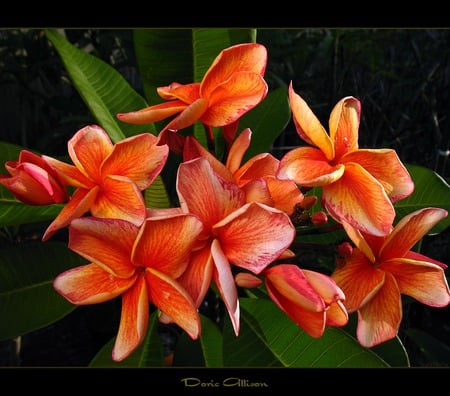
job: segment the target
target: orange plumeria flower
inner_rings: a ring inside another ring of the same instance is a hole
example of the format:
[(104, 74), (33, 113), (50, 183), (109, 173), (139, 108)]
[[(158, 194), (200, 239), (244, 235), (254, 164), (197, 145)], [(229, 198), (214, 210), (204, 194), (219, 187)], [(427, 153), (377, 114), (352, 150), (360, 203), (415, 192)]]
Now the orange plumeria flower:
[(299, 137), (315, 147), (299, 147), (290, 151), (281, 159), (279, 177), (292, 179), (304, 187), (322, 187), (322, 205), (337, 222), (344, 221), (365, 232), (380, 236), (389, 234), (395, 215), (393, 203), (408, 196), (413, 192), (414, 184), (407, 170), (399, 159), (395, 151), (390, 149), (358, 149), (358, 133), (361, 109), (360, 101), (353, 97), (345, 97), (338, 102), (331, 113), (329, 121), (329, 135), (303, 99), (295, 93), (291, 82), (289, 89), (289, 97), (295, 126)]
[(193, 297), (199, 307), (213, 279), (217, 286), (229, 314), (236, 336), (239, 332), (239, 303), (237, 290), (232, 271), (235, 266), (255, 274), (259, 273), (268, 265), (280, 256), (291, 244), (295, 235), (295, 229), (286, 213), (279, 210), (257, 202), (246, 203), (244, 193), (234, 182), (223, 179), (215, 172), (207, 159), (200, 157), (180, 164), (178, 172), (177, 189), (182, 210), (197, 215), (204, 223), (204, 232), (198, 237), (203, 243), (203, 247), (198, 246), (191, 256), (189, 266), (179, 279), (181, 283)]
[(247, 128), (240, 133), (231, 146), (226, 160), (225, 165), (200, 144), (193, 136), (187, 136), (184, 143), (183, 158), (186, 161), (201, 156), (207, 158), (215, 171), (226, 180), (233, 181), (245, 192), (246, 198), (246, 202), (259, 202), (274, 207), (283, 211), (290, 215), (293, 213), (296, 205), (303, 201), (304, 196), (298, 187), (296, 183), (291, 180), (281, 180), (277, 176), (280, 161), (269, 153), (261, 153), (251, 158), (242, 165), (242, 160), (246, 151), (250, 147), (252, 133), (251, 129)]
[(68, 201), (69, 195), (64, 184), (54, 169), (40, 156), (28, 150), (21, 150), (18, 160), (8, 161), (4, 165), (9, 175), (0, 174), (0, 183), (10, 190), (17, 199), (26, 204), (31, 205), (47, 205), (55, 203), (63, 203)]
[(72, 303), (78, 305), (98, 304), (122, 296), (122, 308), (119, 328), (112, 354), (113, 361), (121, 361), (130, 355), (143, 341), (147, 329), (151, 302), (168, 316), (194, 339), (198, 338), (201, 329), (200, 320), (194, 301), (186, 291), (175, 279), (180, 276), (187, 266), (191, 249), (202, 229), (201, 221), (195, 216), (188, 214), (177, 214), (170, 216), (146, 219), (141, 227), (121, 219), (104, 219), (89, 217), (74, 219), (69, 226), (69, 247), (92, 263), (70, 269), (57, 276), (54, 282), (54, 289)]
[[(146, 124), (162, 120), (177, 114), (165, 127), (161, 132), (162, 135), (167, 131), (176, 131), (188, 127), (198, 120), (207, 128), (216, 127), (221, 127), (235, 123), (240, 117), (260, 103), (267, 96), (268, 86), (263, 78), (267, 62), (267, 50), (263, 45), (255, 43), (245, 43), (232, 46), (221, 51), (208, 69), (200, 83), (182, 84), (175, 82), (167, 86), (159, 87), (156, 92), (167, 102), (147, 107), (137, 111), (117, 114), (118, 119), (124, 122), (136, 124)], [(227, 141), (234, 137), (227, 135)]]
[(337, 266), (332, 277), (346, 295), (345, 305), (349, 313), (358, 311), (357, 338), (364, 347), (372, 347), (393, 338), (397, 335), (402, 317), (402, 305), (401, 294), (407, 295), (424, 304), (434, 307), (444, 307), (450, 304), (450, 293), (444, 271), (447, 265), (410, 250), (434, 225), (447, 216), (447, 211), (439, 208), (425, 208), (411, 213), (400, 220), (388, 236), (378, 237), (361, 232), (347, 223), (343, 223), (345, 230), (356, 246)]
[(281, 310), (295, 323), (311, 336), (317, 338), (322, 337), (326, 326), (336, 326), (340, 327), (346, 325), (348, 321), (348, 314), (344, 305), (345, 295), (332, 278), (326, 275), (310, 270), (303, 270), (293, 264), (278, 264), (263, 271), (266, 287), (270, 297)]
[(138, 225), (142, 223), (146, 215), (146, 209), (142, 191), (150, 185), (161, 171), (167, 159), (168, 153), (168, 147), (164, 145), (157, 145), (157, 137), (149, 133), (145, 133), (124, 139), (114, 145), (105, 131), (100, 126), (92, 125), (80, 129), (68, 142), (69, 155), (75, 165), (71, 165), (53, 158), (44, 156), (45, 160), (56, 170), (63, 181), (68, 185), (76, 188), (70, 200), (47, 229), (43, 237), (44, 241), (51, 237), (57, 230), (68, 225), (75, 218), (80, 217), (88, 211), (94, 216), (104, 218), (117, 218), (126, 220)]

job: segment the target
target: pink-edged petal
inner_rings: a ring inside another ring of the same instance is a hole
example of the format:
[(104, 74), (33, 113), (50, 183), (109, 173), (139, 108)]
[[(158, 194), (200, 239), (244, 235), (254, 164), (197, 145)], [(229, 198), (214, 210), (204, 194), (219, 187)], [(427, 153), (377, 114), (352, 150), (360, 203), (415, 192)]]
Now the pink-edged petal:
[(369, 348), (373, 347), (379, 344), (394, 338), (397, 335), (402, 317), (402, 306), (400, 293), (396, 283), (392, 275), (387, 272), (383, 286), (372, 299), (358, 310), (358, 321), (356, 333), (358, 340), (362, 346)]
[(343, 300), (338, 300), (330, 304), (326, 312), (326, 325), (331, 326), (340, 327), (345, 326), (348, 322), (349, 316)]
[(72, 220), (80, 217), (90, 210), (97, 196), (99, 189), (100, 188), (97, 186), (89, 190), (82, 189), (80, 188), (75, 191), (68, 203), (64, 206), (59, 214), (47, 228), (42, 238), (42, 241), (46, 241), (58, 230), (69, 225)]
[(322, 151), (312, 147), (300, 147), (291, 150), (284, 155), (280, 162), (277, 177), (281, 179), (289, 179), (294, 181), (298, 184), (305, 187), (311, 187), (327, 185), (336, 181), (344, 175), (344, 166), (339, 164), (335, 166), (330, 165)]
[(392, 202), (396, 202), (409, 196), (414, 191), (414, 184), (408, 171), (401, 162), (396, 152), (390, 149), (361, 149), (348, 153), (340, 160), (344, 163), (354, 162), (359, 164), (381, 183)]
[(250, 146), (251, 140), (252, 132), (250, 128), (245, 128), (237, 137), (231, 146), (226, 160), (226, 166), (231, 173), (233, 173), (238, 170), (240, 166), (245, 153)]
[(391, 202), (388, 197), (382, 185), (358, 164), (351, 163), (345, 165), (345, 171), (342, 177), (336, 182), (322, 187), (322, 200), (325, 207), (331, 216), (337, 221), (344, 221), (366, 233), (381, 236), (389, 234), (396, 214)]
[(162, 272), (173, 278), (179, 277), (186, 268), (190, 254), (196, 240), (203, 228), (203, 226), (199, 218), (191, 214), (179, 214), (171, 217), (161, 218), (147, 218), (140, 229), (132, 255), (132, 260), (136, 265), (144, 267), (150, 267)]
[(143, 190), (150, 185), (161, 171), (167, 159), (169, 151), (168, 146), (164, 145), (157, 145), (157, 137), (149, 133), (145, 133), (127, 138), (119, 142), (115, 145), (111, 154), (104, 162), (101, 169), (103, 176), (110, 175), (119, 175), (127, 177), (136, 183), (139, 189)]
[(404, 258), (387, 260), (381, 264), (380, 268), (391, 273), (396, 279), (400, 292), (411, 297), (424, 304), (434, 307), (444, 307), (450, 304), (450, 291), (444, 271), (441, 267), (430, 262), (420, 261)]
[(180, 207), (172, 207), (170, 208), (146, 208), (146, 218), (152, 217), (153, 218), (166, 217), (170, 217), (177, 214), (181, 214), (184, 213)]
[(358, 249), (354, 249), (352, 255), (345, 260), (345, 264), (337, 266), (331, 276), (336, 283), (343, 292), (345, 296), (345, 305), (348, 311), (352, 312), (360, 308), (364, 301), (368, 301), (383, 285), (385, 276), (383, 271), (373, 267), (366, 257)]
[(109, 156), (113, 149), (113, 144), (105, 130), (96, 125), (90, 125), (79, 130), (68, 142), (68, 149), (69, 155), (75, 165), (83, 175), (97, 183), (101, 183), (101, 165), (105, 159)]
[(192, 339), (196, 339), (200, 336), (201, 330), (200, 318), (193, 300), (183, 287), (175, 280), (161, 272), (151, 268), (146, 268), (145, 275), (148, 287), (150, 301), (154, 303), (159, 309), (167, 315), (189, 335)]
[(69, 227), (69, 248), (79, 254), (83, 257), (99, 265), (106, 271), (119, 278), (127, 278), (133, 275), (136, 269), (131, 260), (131, 253), (133, 245), (139, 230), (138, 227), (124, 220), (112, 219), (102, 219), (91, 217), (83, 217), (72, 221)]
[(280, 256), (291, 244), (295, 236), (295, 229), (286, 213), (259, 203), (252, 202), (245, 205), (231, 214), (222, 221), (216, 224), (213, 229), (214, 234), (220, 241), (221, 248), (229, 261), (235, 265), (248, 270), (256, 274), (260, 273), (265, 267)]
[(205, 97), (209, 96), (211, 91), (216, 87), (231, 77), (234, 73), (246, 71), (254, 73), (262, 77), (265, 71), (267, 63), (267, 50), (263, 45), (256, 43), (245, 43), (235, 45), (225, 49), (217, 56), (205, 74), (202, 81), (200, 91), (200, 95)]
[(341, 300), (345, 300), (345, 296), (343, 292), (336, 283), (330, 276), (315, 271), (309, 270), (303, 270), (303, 274), (309, 283), (325, 302), (328, 306), (333, 302)]
[(290, 215), (294, 212), (295, 206), (303, 201), (304, 195), (295, 183), (289, 180), (280, 180), (274, 177), (269, 176), (265, 179), (272, 198), (274, 202), (274, 207), (283, 211)]
[(202, 117), (208, 107), (208, 100), (203, 98), (198, 98), (192, 103), (188, 106), (177, 116), (166, 125), (164, 129), (169, 130), (177, 131), (185, 128), (193, 124)]
[(136, 280), (134, 286), (126, 291), (122, 297), (122, 305), (120, 323), (115, 343), (112, 352), (112, 359), (118, 363), (128, 357), (142, 342), (145, 337), (148, 325), (149, 313), (149, 306), (147, 289), (144, 276), (139, 276)]
[(212, 278), (214, 266), (211, 251), (211, 244), (207, 244), (202, 248), (192, 252), (189, 264), (184, 272), (177, 280), (187, 291), (194, 301), (197, 308), (199, 307), (203, 302), (208, 290), (209, 290)]
[(329, 121), (330, 137), (334, 145), (335, 151), (334, 159), (338, 160), (347, 152), (358, 149), (358, 132), (360, 120), (361, 108), (361, 104), (359, 100), (349, 96), (342, 99), (336, 104), (331, 113)]
[(275, 203), (271, 195), (266, 182), (264, 179), (260, 178), (261, 179), (255, 179), (240, 186), (245, 193), (246, 197), (246, 202), (258, 202), (273, 207)]
[(245, 202), (245, 193), (233, 182), (226, 181), (214, 172), (210, 164), (206, 158), (198, 158), (180, 164), (178, 171), (177, 182), (177, 190), (181, 206), (185, 211), (193, 213), (199, 216), (208, 231), (216, 223), (221, 220), (234, 210), (242, 206)]
[(200, 118), (203, 123), (215, 127), (219, 127), (230, 124), (236, 121), (245, 113), (252, 109), (264, 99), (268, 91), (268, 86), (264, 79), (258, 74), (251, 72), (240, 72), (234, 74), (227, 80), (212, 90), (207, 97), (208, 101), (208, 108)]
[(236, 336), (239, 336), (240, 326), (240, 312), (238, 295), (236, 286), (231, 269), (231, 266), (220, 245), (219, 241), (215, 239), (212, 243), (211, 248), (212, 255), (215, 267), (214, 276), (214, 280), (219, 290), (220, 294), (228, 312)]
[(138, 226), (144, 221), (146, 210), (144, 199), (142, 194), (134, 182), (125, 177), (119, 176), (109, 176), (104, 179), (102, 188), (97, 195), (95, 200), (90, 209), (93, 216), (104, 218), (116, 218), (129, 221)]
[(175, 101), (161, 103), (156, 105), (150, 106), (140, 110), (124, 113), (119, 113), (115, 115), (120, 121), (133, 124), (149, 124), (155, 122), (160, 121), (169, 117), (175, 114), (182, 112), (187, 106), (187, 104), (179, 100), (173, 100)]
[(271, 176), (275, 176), (278, 170), (279, 166), (279, 160), (269, 153), (261, 153), (251, 158), (234, 173), (234, 178), (240, 182), (244, 182), (250, 180), (261, 177)]
[(63, 183), (77, 188), (81, 188), (88, 189), (94, 187), (95, 183), (83, 174), (82, 174), (78, 168), (74, 166), (58, 160), (51, 157), (43, 156), (46, 162), (54, 168)]
[(172, 131), (167, 129), (163, 129), (158, 136), (158, 145), (167, 145), (171, 151), (178, 155), (182, 155), (183, 151), (184, 143), (186, 138), (180, 134), (176, 131)]
[(322, 151), (326, 161), (331, 161), (335, 156), (333, 142), (319, 120), (315, 115), (304, 99), (302, 98), (294, 91), (292, 81), (289, 86), (289, 96), (290, 106), (292, 111), (293, 121), (296, 128), (297, 132), (301, 139), (308, 143), (317, 147)]
[(351, 240), (355, 245), (367, 258), (371, 263), (375, 263), (376, 258), (374, 253), (371, 247), (358, 229), (343, 221), (341, 223), (346, 233)]
[(408, 214), (401, 219), (390, 234), (386, 239), (379, 253), (380, 259), (382, 261), (392, 258), (402, 257), (429, 231), (440, 221), (447, 217), (448, 213), (445, 209), (437, 208), (424, 208)]
[(235, 277), (235, 282), (238, 287), (251, 288), (256, 288), (262, 285), (263, 281), (258, 277), (252, 274), (248, 273), (240, 272)]
[(404, 258), (411, 259), (417, 261), (421, 261), (430, 263), (434, 264), (438, 266), (444, 270), (448, 268), (448, 265), (442, 262), (426, 256), (417, 252), (411, 251), (409, 251), (404, 257)]
[(135, 276), (125, 279), (116, 278), (99, 266), (92, 263), (86, 265), (73, 268), (66, 271), (57, 276), (53, 282), (55, 290), (73, 304), (78, 305), (84, 305), (100, 303), (114, 299), (132, 286), (136, 280)]

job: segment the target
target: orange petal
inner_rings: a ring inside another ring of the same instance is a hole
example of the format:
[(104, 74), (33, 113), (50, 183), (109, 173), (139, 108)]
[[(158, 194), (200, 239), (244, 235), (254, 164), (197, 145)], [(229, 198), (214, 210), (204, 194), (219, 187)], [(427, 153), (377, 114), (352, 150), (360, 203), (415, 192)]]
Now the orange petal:
[(154, 303), (159, 309), (167, 315), (178, 325), (187, 332), (192, 339), (196, 339), (199, 337), (201, 330), (200, 318), (195, 305), (191, 297), (181, 285), (176, 281), (163, 273), (151, 268), (147, 268), (145, 274), (146, 279), (149, 291), (149, 295), (150, 301)]
[(114, 361), (119, 362), (128, 357), (142, 342), (145, 337), (148, 324), (149, 314), (149, 305), (145, 277), (139, 276), (136, 281), (133, 287), (129, 289), (123, 294), (122, 301), (122, 306), (120, 322), (117, 336), (112, 353), (112, 357)]
[(359, 164), (382, 184), (387, 194), (393, 203), (409, 196), (414, 191), (414, 184), (410, 175), (394, 150), (386, 149), (360, 149), (346, 154), (340, 161), (344, 163), (354, 162)]
[(125, 177), (119, 176), (109, 176), (104, 179), (102, 188), (98, 194), (95, 201), (91, 207), (91, 211), (92, 215), (103, 218), (116, 218), (129, 221), (138, 226), (142, 223), (145, 217), (146, 211), (145, 203), (141, 192), (133, 181)]
[(357, 336), (358, 340), (362, 346), (369, 348), (394, 338), (397, 335), (402, 317), (402, 306), (400, 293), (396, 283), (392, 275), (386, 273), (385, 281), (383, 286), (371, 300), (359, 309), (358, 313)]
[(265, 204), (274, 207), (274, 200), (273, 200), (265, 180), (261, 178), (247, 182), (246, 184), (240, 186), (245, 193), (246, 197), (246, 202), (257, 202)]
[(177, 116), (171, 121), (167, 124), (164, 130), (170, 130), (177, 131), (185, 128), (193, 124), (202, 117), (208, 107), (208, 100), (203, 98), (199, 98), (192, 103), (188, 106)]
[(337, 285), (335, 281), (329, 276), (315, 271), (307, 270), (303, 270), (303, 274), (309, 283), (325, 302), (325, 303), (329, 305), (333, 302), (341, 300), (345, 300), (345, 296), (343, 292)]
[(352, 256), (345, 259), (345, 264), (338, 266), (334, 271), (331, 276), (344, 293), (345, 297), (345, 305), (348, 311), (352, 312), (360, 308), (364, 301), (368, 300), (383, 285), (384, 279), (384, 272), (372, 266), (371, 262), (357, 249), (353, 249)]
[(96, 184), (83, 174), (77, 167), (47, 156), (42, 156), (55, 170), (60, 178), (65, 184), (78, 188), (90, 189)]
[(175, 114), (182, 112), (187, 106), (187, 104), (179, 100), (175, 100), (171, 102), (166, 102), (152, 106), (147, 107), (141, 110), (124, 113), (119, 113), (116, 115), (119, 120), (123, 122), (134, 124), (149, 124), (155, 122), (160, 121), (169, 117)]
[(358, 132), (360, 120), (361, 107), (360, 100), (349, 96), (342, 99), (336, 104), (331, 113), (329, 121), (330, 137), (334, 144), (335, 154), (334, 159), (339, 160), (347, 152), (358, 149)]
[(366, 233), (381, 236), (389, 234), (392, 228), (392, 224), (395, 217), (395, 211), (382, 185), (360, 166), (354, 163), (350, 163), (345, 165), (345, 171), (342, 177), (334, 183), (322, 187), (322, 200), (326, 209), (333, 218), (337, 221), (344, 221)]
[(401, 293), (409, 296), (424, 304), (434, 307), (444, 307), (450, 304), (450, 291), (444, 271), (441, 267), (430, 262), (413, 260), (404, 258), (387, 260), (381, 264), (380, 268), (391, 273), (395, 278), (398, 284)]
[(222, 50), (213, 62), (205, 74), (202, 81), (200, 91), (200, 95), (206, 97), (210, 95), (210, 92), (222, 83), (228, 80), (234, 73), (241, 72), (251, 72), (263, 77), (267, 63), (267, 50), (263, 45), (256, 43), (245, 43), (243, 44), (238, 44)]
[(205, 225), (205, 229), (210, 230), (213, 225), (241, 206), (245, 203), (245, 194), (235, 183), (225, 181), (214, 172), (210, 164), (206, 158), (198, 158), (180, 164), (178, 171), (177, 182), (177, 189), (181, 207), (187, 212), (191, 212), (199, 216)]
[(149, 133), (145, 133), (127, 138), (115, 144), (112, 152), (102, 165), (101, 171), (103, 176), (110, 175), (119, 175), (127, 177), (136, 183), (139, 189), (143, 190), (150, 185), (161, 171), (167, 159), (169, 150), (167, 146), (163, 145), (157, 145), (157, 137)]
[(42, 238), (42, 241), (46, 241), (58, 230), (69, 225), (72, 220), (80, 217), (88, 212), (97, 196), (99, 189), (98, 185), (90, 190), (78, 189), (76, 190), (67, 204), (66, 204), (58, 215), (48, 227), (45, 232)]
[(200, 119), (205, 124), (214, 127), (219, 127), (230, 124), (238, 120), (244, 114), (255, 107), (266, 97), (268, 90), (267, 84), (261, 76), (252, 72), (240, 72), (234, 74), (227, 80), (212, 90), (208, 96), (203, 96), (208, 99), (208, 108)]
[(250, 128), (245, 128), (237, 137), (230, 148), (226, 161), (226, 166), (232, 174), (239, 169), (241, 163), (245, 153), (250, 145), (251, 141), (252, 132)]
[(301, 139), (308, 143), (317, 147), (322, 151), (326, 161), (331, 161), (335, 156), (333, 142), (318, 119), (304, 100), (294, 91), (292, 81), (289, 87), (289, 96), (290, 106), (292, 111), (293, 121), (296, 128), (297, 132)]
[(344, 221), (341, 223), (345, 231), (349, 237), (355, 245), (367, 258), (371, 263), (375, 263), (376, 258), (374, 253), (371, 247), (358, 229)]
[(342, 300), (338, 300), (337, 302), (331, 303), (326, 312), (326, 325), (331, 326), (339, 327), (344, 326), (348, 323), (348, 313)]
[(223, 301), (226, 307), (236, 336), (239, 336), (240, 326), (240, 312), (238, 295), (236, 286), (231, 269), (231, 266), (220, 245), (220, 242), (216, 239), (214, 239), (211, 246), (212, 255), (216, 271), (214, 271), (214, 280), (218, 288)]
[(157, 92), (160, 97), (167, 100), (179, 99), (182, 103), (190, 104), (200, 97), (199, 91), (200, 89), (200, 83), (196, 83), (182, 84), (174, 82), (166, 86), (162, 86), (157, 88)]
[(135, 265), (154, 268), (173, 278), (179, 277), (183, 272), (187, 266), (190, 254), (196, 240), (203, 228), (201, 221), (195, 215), (187, 214), (179, 214), (171, 217), (159, 218), (150, 218), (146, 219), (139, 231), (133, 251), (132, 259)]
[(229, 261), (238, 266), (248, 270), (256, 274), (260, 273), (265, 267), (280, 256), (291, 244), (295, 235), (295, 229), (286, 213), (262, 204), (253, 202), (245, 205), (214, 226), (213, 231), (219, 241), (224, 253)]
[(448, 213), (446, 210), (439, 208), (424, 208), (411, 213), (403, 217), (397, 224), (385, 241), (380, 251), (380, 260), (384, 261), (391, 258), (403, 257), (418, 241), (440, 221), (446, 217)]
[(304, 196), (298, 187), (295, 183), (289, 180), (280, 180), (274, 177), (266, 177), (266, 182), (271, 195), (274, 202), (274, 207), (283, 211), (290, 215), (294, 212), (295, 205), (303, 201)]
[(84, 217), (79, 219), (75, 219), (71, 222), (69, 230), (69, 248), (76, 252), (85, 258), (101, 266), (106, 271), (119, 278), (126, 278), (131, 276), (135, 272), (136, 268), (131, 261), (131, 254), (134, 243), (139, 230), (135, 225), (124, 220), (112, 219), (102, 219), (91, 217)]
[(115, 298), (131, 287), (135, 281), (135, 276), (125, 279), (116, 278), (99, 266), (95, 264), (89, 264), (77, 267), (67, 270), (56, 277), (53, 283), (55, 290), (73, 304), (80, 305), (96, 304), (111, 300)]
[(279, 160), (269, 153), (261, 153), (251, 158), (244, 164), (238, 169), (234, 172), (234, 176), (238, 183), (250, 180), (257, 178), (269, 176), (275, 176), (278, 170), (279, 164)]
[(107, 133), (100, 127), (96, 125), (90, 125), (79, 130), (68, 142), (68, 149), (69, 155), (75, 165), (83, 175), (97, 183), (101, 183), (101, 165), (105, 159), (109, 156), (113, 149), (113, 145)]
[(281, 159), (277, 177), (281, 179), (289, 179), (294, 181), (298, 184), (305, 187), (314, 187), (327, 185), (336, 181), (344, 174), (344, 165), (330, 166), (322, 151), (312, 147), (300, 147), (288, 151)]

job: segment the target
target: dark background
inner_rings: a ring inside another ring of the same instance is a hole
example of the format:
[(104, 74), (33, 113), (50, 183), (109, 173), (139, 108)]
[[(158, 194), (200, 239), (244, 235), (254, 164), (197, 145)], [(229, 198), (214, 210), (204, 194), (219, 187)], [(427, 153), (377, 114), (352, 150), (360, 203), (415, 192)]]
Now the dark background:
[[(403, 162), (424, 166), (435, 171), (448, 182), (450, 178), (449, 86), (450, 82), (450, 29), (406, 28), (330, 28), (284, 29), (258, 29), (257, 40), (268, 47), (269, 61), (265, 77), (271, 89), (293, 81), (295, 91), (305, 99), (326, 127), (331, 108), (343, 97), (351, 95), (361, 100), (362, 112), (359, 141), (360, 147), (394, 148)], [(67, 142), (78, 129), (95, 122), (78, 93), (72, 85), (60, 59), (40, 28), (24, 29), (0, 29), (0, 139), (39, 151), (51, 156), (66, 155)], [(0, 342), (0, 366), (86, 366), (104, 344), (116, 334), (120, 313), (120, 303), (116, 300), (99, 306), (79, 307), (59, 322), (14, 340)], [(411, 301), (405, 310), (399, 335), (408, 352), (412, 366), (450, 366), (450, 308), (434, 309)], [(137, 91), (142, 92), (134, 55), (131, 29), (66, 29), (65, 34), (72, 43), (99, 57), (117, 68)], [(423, 239), (422, 253), (445, 263), (450, 264), (450, 229), (439, 235)], [(279, 157), (287, 150), (301, 143), (291, 122), (273, 147), (273, 154)], [(7, 243), (0, 234), (0, 245)], [(422, 340), (418, 345), (417, 336)]]

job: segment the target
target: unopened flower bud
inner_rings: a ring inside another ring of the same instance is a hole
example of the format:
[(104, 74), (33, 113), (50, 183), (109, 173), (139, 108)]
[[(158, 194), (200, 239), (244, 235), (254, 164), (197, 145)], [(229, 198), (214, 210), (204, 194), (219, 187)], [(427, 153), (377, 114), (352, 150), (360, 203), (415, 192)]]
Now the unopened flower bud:
[(311, 215), (311, 220), (314, 225), (320, 225), (325, 224), (328, 222), (328, 218), (325, 212), (321, 211), (317, 212), (316, 212)]
[(345, 258), (346, 257), (350, 256), (352, 253), (353, 249), (352, 245), (348, 242), (342, 242), (344, 243), (339, 244), (337, 248), (339, 255)]
[(254, 288), (259, 287), (262, 283), (261, 279), (260, 279), (256, 276), (249, 273), (245, 273), (241, 272), (242, 273), (238, 273), (235, 277), (235, 282), (237, 286), (247, 288)]

